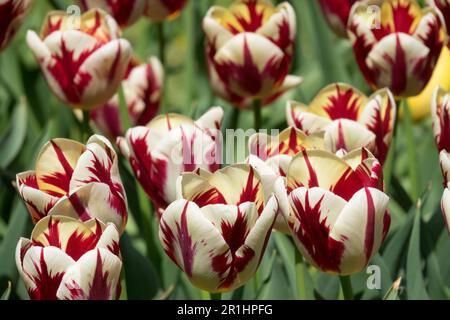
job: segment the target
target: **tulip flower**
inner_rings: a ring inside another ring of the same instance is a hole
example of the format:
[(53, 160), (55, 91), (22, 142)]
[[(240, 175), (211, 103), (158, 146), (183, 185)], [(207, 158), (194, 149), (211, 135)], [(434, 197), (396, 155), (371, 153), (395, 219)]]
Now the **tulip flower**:
[(159, 215), (170, 203), (176, 200), (176, 190), (175, 183), (179, 175), (184, 172), (191, 172), (200, 168), (207, 171), (214, 172), (219, 168), (221, 161), (221, 142), (218, 136), (223, 115), (223, 111), (219, 106), (211, 109), (196, 121), (182, 115), (174, 114), (161, 115), (156, 117), (145, 127), (141, 126), (135, 127), (128, 130), (125, 137), (118, 137), (117, 143), (122, 153), (129, 161), (137, 179), (153, 203)]
[(396, 116), (396, 105), (394, 97), (388, 89), (383, 89), (376, 92), (370, 97), (365, 96), (362, 92), (346, 84), (339, 83), (327, 86), (316, 96), (309, 106), (290, 101), (287, 107), (287, 121), (290, 126), (294, 126), (308, 134), (324, 131), (325, 149), (335, 153), (341, 151), (348, 152), (363, 147), (367, 148), (384, 164), (392, 137)]
[(331, 153), (321, 150), (305, 150), (300, 153), (292, 160), (287, 173), (287, 192), (279, 204), (298, 249), (306, 260), (323, 272), (345, 276), (362, 271), (367, 265), (374, 254), (378, 251), (386, 236), (390, 225), (390, 216), (387, 209), (388, 197), (380, 190), (381, 172), (379, 163), (366, 149), (352, 151), (341, 158)]
[(359, 0), (319, 0), (320, 5), (328, 23), (332, 29), (338, 36), (342, 37), (346, 37), (347, 34), (346, 29), (351, 9), (354, 3), (355, 3)]
[(114, 19), (98, 8), (85, 13), (77, 20), (62, 11), (53, 11), (48, 14), (41, 32), (40, 37), (33, 31), (29, 31), (27, 35), (27, 42), (40, 65), (49, 86), (53, 93), (62, 101), (74, 107), (89, 110), (100, 106), (108, 101), (116, 93), (125, 74), (133, 51), (128, 41), (119, 38), (120, 31)]
[(183, 174), (178, 181), (180, 199), (170, 204), (164, 212), (160, 222), (160, 239), (166, 253), (177, 266), (184, 271), (193, 285), (201, 289), (211, 292), (223, 292), (231, 290), (243, 285), (255, 274), (264, 253), (276, 216), (278, 208), (276, 196), (272, 196), (266, 201), (258, 174), (248, 165), (239, 164), (227, 167), (212, 174), (200, 170), (200, 174), (190, 173)]
[[(125, 98), (131, 122), (133, 126), (144, 126), (154, 118), (159, 111), (162, 95), (164, 76), (164, 72), (163, 67), (160, 62), (156, 57), (151, 57), (147, 63), (141, 64), (137, 61), (130, 64), (129, 70), (122, 82)], [(124, 133), (120, 115), (120, 102), (119, 95), (117, 94), (103, 106), (91, 111), (91, 118), (96, 128), (105, 135), (114, 139)]]
[(450, 184), (445, 188), (441, 201), (441, 209), (446, 227), (450, 237)]
[(248, 108), (253, 100), (261, 100), (264, 104), (268, 104), (285, 92), (299, 85), (301, 81), (300, 77), (288, 75), (294, 53), (296, 32), (296, 18), (294, 10), (291, 5), (285, 2), (276, 7), (264, 0), (242, 0), (236, 2), (228, 8), (213, 6), (208, 12), (203, 21), (203, 26), (206, 36), (206, 46), (207, 58), (210, 80), (215, 94), (241, 108)]
[[(444, 20), (447, 31), (448, 33), (450, 30), (450, 1), (448, 0), (428, 0), (429, 3), (440, 11)], [(450, 42), (446, 43), (450, 49)]]
[(426, 86), (431, 77), (445, 40), (445, 29), (439, 12), (432, 8), (424, 9), (414, 0), (386, 0), (381, 3), (380, 21), (376, 21), (373, 15), (368, 13), (368, 4), (359, 4), (353, 6), (348, 25), (348, 33), (353, 45), (353, 50), (360, 68), (368, 83), (374, 88), (381, 88), (388, 87), (395, 96), (406, 97), (418, 95)]
[(186, 4), (188, 0), (172, 0), (168, 1), (164, 0), (146, 0), (145, 15), (153, 21), (162, 21), (168, 19), (173, 19), (178, 16)]
[(20, 238), (16, 248), (16, 264), (29, 295), (32, 300), (114, 300), (119, 298), (121, 290), (120, 281), (120, 275), (122, 264), (119, 250), (119, 233), (113, 224), (105, 225), (98, 220), (93, 220), (82, 222), (69, 217), (55, 215), (46, 217), (38, 222), (33, 231), (30, 239)]
[(80, 0), (81, 5), (84, 10), (88, 10), (98, 8), (103, 10), (112, 16), (116, 21), (122, 28), (130, 26), (136, 22), (143, 14), (146, 7), (146, 0)]
[(125, 191), (122, 184), (118, 169), (118, 161), (117, 156), (112, 146), (106, 138), (96, 135), (91, 137), (85, 145), (72, 140), (62, 139), (53, 139), (44, 145), (37, 157), (35, 171), (29, 171), (18, 174), (16, 180), (17, 187), (20, 195), (24, 201), (35, 223), (49, 215), (64, 215), (84, 221), (96, 218), (106, 223), (111, 222), (115, 224), (120, 231), (124, 230), (127, 219), (127, 201)]
[(22, 24), (30, 7), (31, 7), (32, 1), (30, 0), (2, 0), (0, 3), (0, 51), (6, 48), (6, 47), (17, 32)]

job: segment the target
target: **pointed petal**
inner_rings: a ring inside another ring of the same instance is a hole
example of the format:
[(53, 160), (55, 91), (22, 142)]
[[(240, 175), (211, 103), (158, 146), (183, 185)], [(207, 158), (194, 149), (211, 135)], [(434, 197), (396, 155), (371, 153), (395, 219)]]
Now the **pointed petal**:
[(325, 149), (335, 153), (341, 150), (347, 152), (361, 148), (366, 148), (374, 152), (376, 137), (374, 133), (369, 130), (363, 125), (355, 121), (344, 119), (340, 120), (336, 120), (326, 128), (324, 138)]

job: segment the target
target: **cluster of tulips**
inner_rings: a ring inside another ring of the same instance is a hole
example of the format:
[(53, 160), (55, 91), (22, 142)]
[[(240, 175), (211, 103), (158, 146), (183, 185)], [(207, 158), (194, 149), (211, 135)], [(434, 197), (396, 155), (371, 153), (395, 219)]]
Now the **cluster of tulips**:
[[(323, 11), (336, 33), (350, 39), (358, 65), (374, 92), (370, 97), (348, 84), (336, 83), (325, 87), (309, 105), (293, 101), (286, 104), (287, 128), (276, 137), (257, 132), (249, 138), (247, 161), (222, 167), (222, 142), (220, 134), (224, 113), (221, 107), (213, 107), (196, 120), (177, 114), (158, 114), (164, 84), (164, 66), (154, 56), (145, 64), (134, 58), (130, 43), (121, 37), (121, 31), (143, 15), (158, 21), (176, 16), (187, 1), (138, 0), (130, 1), (103, 1), (85, 0), (80, 2), (86, 11), (75, 25), (65, 12), (49, 12), (39, 35), (28, 30), (27, 42), (41, 68), (49, 87), (56, 97), (73, 108), (87, 111), (92, 128), (101, 134), (92, 135), (85, 144), (63, 138), (53, 139), (43, 146), (37, 158), (34, 170), (17, 174), (16, 186), (35, 223), (30, 239), (20, 238), (16, 252), (17, 266), (31, 299), (117, 299), (121, 293), (120, 276), (122, 265), (119, 242), (127, 221), (127, 197), (119, 173), (117, 148), (128, 161), (137, 179), (152, 203), (159, 226), (159, 238), (166, 254), (187, 276), (194, 286), (213, 293), (233, 290), (245, 284), (256, 274), (272, 232), (281, 232), (291, 236), (304, 259), (320, 271), (347, 277), (363, 270), (382, 245), (390, 227), (389, 198), (384, 192), (383, 170), (394, 135), (400, 98), (418, 95), (429, 82), (441, 51), (447, 40), (446, 24), (450, 22), (450, 0), (435, 0), (424, 10), (414, 0), (354, 1), (320, 0)], [(207, 62), (211, 86), (215, 94), (241, 109), (265, 107), (302, 82), (301, 77), (289, 74), (296, 46), (296, 13), (288, 1), (275, 6), (264, 0), (239, 0), (227, 8), (212, 6), (203, 19)], [(437, 87), (431, 101), (433, 125), (446, 187), (442, 200), (442, 210), (450, 223), (450, 129), (450, 94)], [(7, 27), (0, 30), (0, 48), (5, 47), (20, 25), (30, 5), (31, 0), (0, 0), (0, 14)], [(122, 86), (132, 128), (123, 127), (118, 90)], [(380, 25), (372, 29), (368, 8), (376, 3), (381, 9)]]

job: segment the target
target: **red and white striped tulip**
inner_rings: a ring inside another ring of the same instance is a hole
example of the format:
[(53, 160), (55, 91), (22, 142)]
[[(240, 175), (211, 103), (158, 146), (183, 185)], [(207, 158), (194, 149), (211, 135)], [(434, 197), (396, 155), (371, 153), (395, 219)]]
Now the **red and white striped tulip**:
[(377, 160), (371, 156), (367, 150), (363, 149), (354, 151), (340, 158), (332, 153), (321, 150), (307, 150), (301, 152), (292, 160), (287, 173), (287, 193), (284, 200), (280, 200), (280, 207), (298, 248), (307, 261), (322, 271), (334, 274), (348, 275), (362, 271), (380, 247), (386, 237), (390, 224), (390, 217), (387, 207), (389, 197), (379, 190), (381, 183), (381, 168)]
[(101, 106), (114, 96), (118, 89), (127, 69), (132, 53), (131, 46), (127, 40), (119, 38), (121, 32), (113, 18), (100, 9), (94, 9), (83, 14), (78, 20), (63, 11), (54, 11), (49, 13), (44, 23), (40, 36), (30, 30), (27, 35), (27, 44), (33, 52), (41, 68), (51, 90), (61, 101), (73, 107), (88, 110)]
[(450, 94), (442, 89), (443, 88), (437, 87), (432, 95), (431, 108), (432, 125), (436, 144), (440, 154), (440, 163), (444, 179), (444, 186), (445, 188), (450, 180)]
[(223, 292), (235, 289), (245, 284), (255, 273), (262, 259), (277, 214), (278, 206), (277, 198), (273, 196), (267, 199), (264, 194), (258, 174), (248, 165), (241, 164), (227, 167), (212, 174), (200, 170), (198, 174), (194, 173), (187, 173), (181, 176), (178, 181), (179, 195), (181, 199), (170, 204), (163, 214), (160, 223), (160, 238), (166, 253), (177, 266), (184, 271), (193, 285), (201, 289), (211, 292)]
[(83, 10), (88, 10), (97, 8), (105, 11), (114, 18), (121, 28), (124, 28), (130, 26), (136, 22), (144, 13), (146, 6), (147, 0), (79, 0)]
[(332, 30), (340, 37), (346, 37), (347, 33), (347, 25), (352, 6), (359, 0), (318, 0), (327, 21)]
[(369, 149), (383, 165), (388, 152), (396, 119), (396, 104), (392, 93), (387, 89), (379, 90), (369, 97), (365, 96), (363, 93), (347, 84), (337, 83), (325, 87), (315, 98), (309, 106), (293, 101), (288, 103), (286, 112), (288, 124), (297, 128), (308, 134), (324, 132), (325, 149), (334, 152), (348, 152), (363, 147)]
[(177, 17), (183, 9), (187, 2), (187, 0), (146, 0), (145, 14), (150, 20), (155, 21), (162, 21), (167, 19), (171, 20)]
[(384, 0), (381, 5), (379, 22), (375, 14), (369, 10), (369, 4), (361, 3), (353, 6), (348, 25), (348, 34), (353, 44), (353, 50), (360, 68), (368, 83), (374, 88), (390, 88), (394, 95), (405, 97), (418, 95), (425, 88), (431, 77), (445, 41), (445, 27), (440, 13), (434, 8), (422, 9), (416, 0)]
[[(145, 126), (155, 117), (159, 110), (162, 97), (164, 78), (164, 71), (161, 62), (155, 57), (151, 57), (147, 63), (132, 62), (126, 75), (122, 83), (126, 103), (132, 126)], [(97, 129), (105, 135), (111, 138), (115, 138), (124, 134), (124, 130), (120, 116), (120, 103), (119, 95), (117, 94), (103, 106), (91, 111), (91, 119)]]
[(32, 0), (0, 0), (0, 51), (6, 48), (17, 32), (21, 26), (32, 4)]
[(219, 135), (221, 123), (223, 118), (223, 110), (219, 107), (212, 108), (196, 121), (182, 115), (174, 114), (161, 115), (156, 117), (146, 126), (140, 126), (129, 129), (124, 137), (118, 137), (117, 143), (122, 153), (129, 161), (136, 177), (153, 203), (159, 214), (172, 202), (176, 200), (176, 180), (181, 173), (194, 171), (200, 168), (207, 171), (214, 172), (220, 167), (222, 150), (221, 140)]
[(105, 225), (98, 220), (91, 220), (84, 223), (69, 217), (55, 215), (44, 218), (35, 226), (30, 239), (20, 238), (16, 248), (16, 264), (29, 295), (32, 300), (115, 300), (119, 298), (121, 290), (120, 281), (120, 274), (122, 265), (119, 246), (119, 233), (113, 224)]
[(124, 230), (127, 220), (127, 200), (118, 169), (118, 161), (117, 156), (112, 146), (106, 138), (94, 134), (85, 145), (69, 139), (53, 139), (44, 145), (37, 157), (35, 171), (29, 171), (18, 174), (16, 180), (19, 193), (26, 205), (35, 223), (49, 215), (62, 215), (85, 221), (96, 218), (106, 223), (111, 222), (115, 224), (120, 231)]
[(264, 105), (270, 103), (287, 91), (298, 86), (302, 78), (288, 75), (294, 53), (296, 33), (296, 18), (295, 11), (289, 3), (285, 2), (275, 7), (265, 0), (242, 0), (234, 3), (228, 8), (213, 6), (208, 12), (203, 21), (203, 28), (206, 35), (206, 50), (210, 81), (215, 94), (241, 108), (249, 108), (253, 99), (261, 99)]
[[(444, 19), (446, 28), (447, 30), (447, 34), (449, 34), (450, 30), (450, 0), (428, 0), (428, 1), (432, 7), (433, 6), (437, 8), (441, 13)], [(446, 43), (450, 49), (450, 42)]]
[(441, 210), (443, 214), (443, 218), (448, 232), (450, 237), (450, 185), (449, 185), (445, 188), (441, 201)]

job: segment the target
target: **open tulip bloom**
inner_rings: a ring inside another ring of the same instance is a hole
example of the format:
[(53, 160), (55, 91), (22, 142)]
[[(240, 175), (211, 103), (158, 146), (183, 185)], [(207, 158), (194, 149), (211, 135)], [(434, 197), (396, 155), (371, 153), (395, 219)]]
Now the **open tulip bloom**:
[[(184, 271), (193, 285), (209, 292), (223, 292), (232, 290), (245, 284), (255, 273), (262, 259), (278, 210), (278, 200), (273, 194), (269, 198), (265, 198), (260, 178), (250, 165), (238, 164), (220, 170), (212, 174), (201, 170), (197, 173), (185, 173), (178, 180), (177, 186), (180, 199), (169, 205), (163, 214), (160, 223), (160, 238), (166, 253), (177, 266)], [(277, 190), (282, 195), (284, 190)], [(277, 185), (282, 187), (282, 182)]]
[(16, 180), (18, 190), (28, 209), (35, 223), (47, 216), (57, 214), (71, 217), (85, 221), (96, 218), (106, 223), (111, 222), (115, 224), (120, 232), (124, 230), (127, 220), (127, 200), (118, 169), (118, 161), (117, 156), (112, 146), (106, 138), (96, 135), (91, 137), (85, 145), (72, 140), (62, 139), (54, 139), (44, 145), (37, 158), (35, 171), (29, 171), (18, 174)]
[(150, 20), (158, 22), (168, 19), (173, 19), (177, 17), (180, 13), (186, 4), (188, 0), (169, 0), (171, 1), (163, 0), (146, 0), (146, 5), (144, 13)]
[(294, 52), (296, 32), (296, 18), (295, 13), (291, 5), (285, 2), (276, 7), (264, 0), (245, 0), (237, 1), (228, 8), (212, 6), (203, 21), (203, 26), (206, 36), (206, 50), (210, 81), (215, 94), (239, 107), (250, 107), (253, 100), (261, 100), (264, 104), (268, 104), (285, 92), (301, 84), (301, 78), (288, 75)]
[(381, 14), (379, 22), (374, 16), (373, 10), (369, 10), (367, 3), (360, 3), (353, 6), (348, 25), (348, 34), (353, 44), (353, 50), (360, 68), (368, 83), (374, 88), (380, 88), (389, 87), (395, 96), (407, 97), (417, 95), (423, 90), (430, 79), (444, 43), (445, 39), (445, 27), (442, 16), (434, 7), (424, 9), (414, 0), (383, 0), (381, 6)]
[(0, 20), (1, 18), (0, 26), (0, 53), (8, 45), (17, 32), (21, 26), (32, 3), (32, 0), (0, 0)]
[(390, 226), (390, 216), (387, 209), (388, 197), (380, 189), (382, 182), (380, 166), (377, 160), (365, 149), (360, 149), (352, 152), (341, 158), (331, 153), (321, 150), (306, 150), (300, 153), (292, 160), (287, 173), (287, 194), (279, 203), (280, 208), (290, 229), (292, 235), (299, 250), (307, 261), (324, 272), (342, 275), (349, 275), (362, 271), (367, 265), (372, 257), (376, 253), (383, 242)]
[[(131, 122), (133, 126), (145, 126), (155, 117), (159, 110), (162, 96), (164, 79), (164, 71), (160, 61), (155, 57), (151, 57), (147, 63), (140, 64), (139, 62), (133, 60), (130, 64), (129, 69), (122, 83), (127, 107)], [(97, 129), (107, 136), (114, 139), (124, 134), (124, 130), (120, 115), (120, 99), (118, 94), (117, 94), (103, 106), (91, 111), (91, 119)]]
[(200, 168), (207, 171), (214, 172), (220, 167), (222, 151), (221, 144), (220, 128), (223, 116), (223, 110), (219, 107), (213, 107), (196, 121), (184, 116), (176, 114), (159, 115), (145, 126), (140, 126), (129, 129), (124, 137), (118, 137), (117, 143), (122, 153), (129, 161), (137, 179), (153, 203), (158, 213), (165, 209), (167, 205), (176, 200), (176, 180), (181, 173), (194, 171)]
[(42, 28), (40, 37), (33, 31), (29, 31), (27, 35), (27, 43), (34, 54), (53, 93), (63, 102), (73, 107), (88, 110), (98, 107), (107, 102), (116, 93), (125, 74), (132, 54), (131, 46), (127, 40), (119, 38), (120, 31), (114, 19), (99, 9), (93, 9), (83, 14), (79, 20), (75, 20), (64, 11), (54, 11), (49, 13)]
[(441, 202), (442, 213), (450, 235), (450, 154), (450, 93), (446, 92), (440, 88), (436, 88), (435, 92), (434, 92), (431, 104), (431, 113), (433, 124), (433, 128), (436, 144), (439, 151), (440, 164), (444, 180), (444, 184), (445, 190)]
[(130, 26), (136, 22), (144, 13), (147, 4), (147, 0), (83, 0), (79, 0), (84, 10), (88, 10), (98, 8), (104, 10), (114, 18), (121, 28)]
[(393, 96), (388, 89), (383, 89), (376, 92), (370, 97), (366, 97), (362, 92), (346, 84), (338, 83), (325, 87), (314, 99), (309, 106), (293, 101), (288, 103), (286, 113), (288, 125), (295, 127), (308, 134), (323, 132), (325, 149), (335, 153), (340, 151), (347, 152), (363, 147), (369, 149), (383, 165), (387, 156), (396, 120), (396, 104)]
[(16, 248), (16, 264), (31, 300), (114, 300), (119, 298), (121, 290), (120, 281), (120, 274), (122, 265), (119, 246), (119, 233), (113, 224), (104, 225), (100, 220), (93, 220), (82, 222), (69, 217), (55, 215), (47, 217), (39, 221), (32, 232), (30, 239), (20, 238)]

